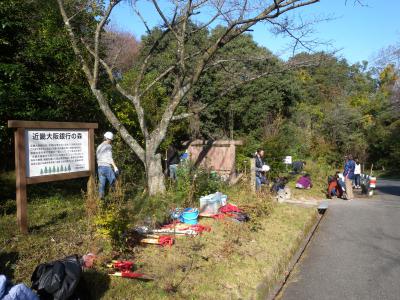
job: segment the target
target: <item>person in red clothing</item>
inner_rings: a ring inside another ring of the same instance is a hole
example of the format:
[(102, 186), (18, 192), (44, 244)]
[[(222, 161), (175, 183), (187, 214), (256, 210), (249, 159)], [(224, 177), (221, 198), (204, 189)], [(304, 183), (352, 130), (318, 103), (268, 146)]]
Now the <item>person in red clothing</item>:
[(339, 198), (341, 198), (343, 195), (343, 190), (339, 182), (339, 172), (336, 172), (335, 176), (328, 178), (328, 186), (327, 197), (330, 198), (335, 195)]

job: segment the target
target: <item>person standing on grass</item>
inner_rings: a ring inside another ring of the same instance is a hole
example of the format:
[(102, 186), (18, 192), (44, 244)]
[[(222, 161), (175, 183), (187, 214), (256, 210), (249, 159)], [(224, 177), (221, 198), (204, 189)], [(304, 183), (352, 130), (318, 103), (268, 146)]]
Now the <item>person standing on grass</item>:
[(96, 154), (97, 162), (98, 166), (99, 186), (99, 197), (102, 198), (104, 197), (107, 180), (111, 188), (114, 184), (117, 176), (119, 172), (118, 168), (114, 162), (112, 154), (112, 146), (111, 144), (113, 140), (114, 136), (112, 132), (106, 132), (104, 135), (104, 141), (97, 147)]
[(361, 187), (360, 181), (361, 175), (361, 165), (358, 159), (356, 157), (355, 162), (354, 180), (354, 185), (356, 189), (362, 188)]
[(168, 148), (167, 153), (167, 164), (169, 173), (169, 177), (174, 181), (177, 179), (177, 171), (178, 165), (180, 161), (179, 155), (178, 151), (175, 146), (171, 144)]
[(345, 181), (345, 187), (347, 196), (347, 200), (353, 200), (354, 196), (353, 194), (352, 183), (354, 176), (355, 167), (355, 163), (352, 157), (352, 155), (348, 155), (344, 168), (343, 177), (344, 175)]
[(263, 159), (264, 155), (264, 150), (258, 148), (255, 157), (255, 162), (256, 182), (256, 190), (259, 190), (261, 187), (261, 185), (266, 183), (266, 179), (264, 174), (265, 170), (263, 168), (264, 163)]

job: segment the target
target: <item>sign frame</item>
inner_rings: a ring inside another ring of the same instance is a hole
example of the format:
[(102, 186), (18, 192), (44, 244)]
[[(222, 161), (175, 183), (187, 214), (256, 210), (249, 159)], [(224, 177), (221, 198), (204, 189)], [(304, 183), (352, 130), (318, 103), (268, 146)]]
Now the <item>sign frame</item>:
[[(28, 232), (27, 207), (27, 185), (40, 183), (73, 179), (83, 177), (89, 177), (88, 181), (87, 190), (88, 193), (92, 193), (94, 189), (95, 175), (94, 137), (94, 129), (98, 129), (98, 123), (66, 122), (29, 121), (15, 120), (8, 120), (8, 128), (14, 128), (15, 154), (16, 188), (17, 223), (22, 233), (27, 234)], [(34, 130), (36, 129), (56, 129), (63, 130), (67, 129), (76, 130), (88, 129), (88, 147), (89, 171), (84, 171), (56, 174), (31, 177), (27, 177), (26, 168), (26, 157), (25, 130)]]

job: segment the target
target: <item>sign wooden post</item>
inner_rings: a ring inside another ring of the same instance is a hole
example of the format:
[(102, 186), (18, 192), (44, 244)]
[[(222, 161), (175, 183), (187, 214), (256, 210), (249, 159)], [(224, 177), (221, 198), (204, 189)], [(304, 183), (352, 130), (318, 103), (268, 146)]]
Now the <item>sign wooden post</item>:
[(88, 194), (93, 195), (95, 184), (94, 129), (98, 128), (97, 123), (52, 122), (32, 121), (24, 121), (8, 120), (8, 128), (16, 128), (14, 135), (15, 139), (16, 194), (17, 214), (17, 220), (21, 233), (28, 234), (27, 206), (27, 185), (38, 183), (71, 179), (83, 177), (89, 177), (87, 186), (88, 190)]
[(17, 217), (17, 222), (21, 232), (25, 234), (28, 232), (27, 213), (27, 201), (26, 178), (25, 150), (24, 143), (24, 128), (18, 128), (15, 132), (15, 157), (16, 179), (16, 195)]
[(87, 194), (89, 199), (90, 199), (94, 196), (95, 184), (95, 162), (94, 147), (95, 149), (94, 140), (94, 129), (90, 127), (89, 132), (89, 149), (93, 149), (89, 152), (89, 164), (90, 174), (88, 179), (87, 188)]

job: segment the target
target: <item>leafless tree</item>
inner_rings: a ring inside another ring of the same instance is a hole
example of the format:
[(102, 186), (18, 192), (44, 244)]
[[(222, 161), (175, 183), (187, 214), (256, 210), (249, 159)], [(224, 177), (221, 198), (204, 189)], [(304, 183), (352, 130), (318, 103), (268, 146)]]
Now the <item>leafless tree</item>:
[(105, 32), (102, 34), (102, 38), (101, 42), (105, 50), (105, 56), (104, 60), (110, 67), (118, 72), (124, 73), (132, 68), (137, 57), (139, 50), (139, 43), (136, 39), (131, 33), (118, 30), (111, 27), (107, 27)]
[[(133, 87), (129, 92), (120, 85), (113, 71), (113, 66), (107, 61), (101, 57), (101, 40), (104, 35), (104, 28), (114, 7), (122, 1), (116, 0), (105, 1), (105, 5), (97, 19), (97, 24), (92, 33), (91, 41), (80, 38), (74, 25), (73, 19), (79, 12), (70, 5), (71, 0), (57, 0), (72, 47), (81, 64), (92, 92), (96, 98), (101, 109), (108, 120), (143, 163), (146, 171), (148, 191), (150, 195), (165, 191), (161, 160), (161, 156), (158, 152), (158, 148), (165, 137), (171, 121), (183, 119), (192, 115), (192, 111), (176, 114), (177, 108), (190, 93), (206, 70), (213, 68), (219, 68), (226, 63), (218, 54), (221, 49), (258, 23), (263, 22), (267, 26), (274, 26), (282, 30), (291, 31), (291, 27), (278, 17), (289, 12), (315, 3), (320, 0), (271, 0), (267, 1), (251, 0), (184, 0), (180, 1), (172, 0), (168, 3), (168, 9), (163, 8), (167, 2), (163, 2), (162, 8), (159, 0), (148, 0), (146, 3), (152, 6), (163, 22), (159, 26), (163, 33), (146, 54)], [(99, 75), (101, 67), (107, 73), (110, 81), (118, 92), (133, 104), (136, 112), (144, 142), (141, 143), (133, 138), (114, 113), (99, 81)], [(166, 77), (173, 77), (173, 89), (158, 125), (150, 129), (146, 122), (145, 113), (142, 103), (143, 96)], [(151, 59), (161, 40), (165, 38), (166, 34), (172, 35), (176, 44), (175, 61), (162, 72), (151, 82), (144, 86), (144, 80)], [(197, 30), (202, 28), (211, 28), (218, 24), (224, 26), (214, 41), (195, 51), (189, 51), (187, 45)], [(226, 93), (242, 84), (270, 74), (269, 70), (255, 74), (248, 74), (225, 84), (222, 91)], [(137, 5), (138, 1), (132, 1), (137, 18), (141, 19), (146, 27), (150, 31), (144, 16)], [(99, 0), (86, 0), (81, 2), (89, 7), (98, 6)], [(208, 21), (198, 22), (200, 16), (209, 17)], [(199, 24), (198, 29), (188, 25), (193, 24)]]

